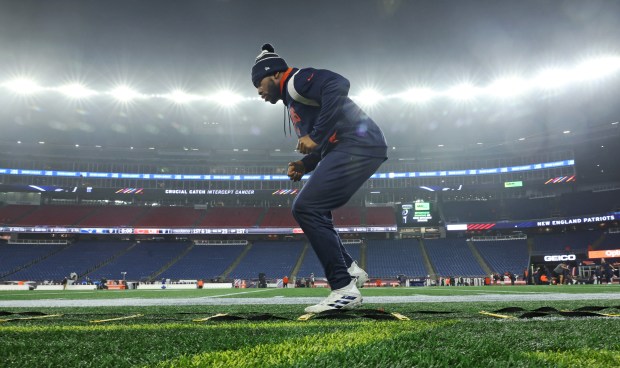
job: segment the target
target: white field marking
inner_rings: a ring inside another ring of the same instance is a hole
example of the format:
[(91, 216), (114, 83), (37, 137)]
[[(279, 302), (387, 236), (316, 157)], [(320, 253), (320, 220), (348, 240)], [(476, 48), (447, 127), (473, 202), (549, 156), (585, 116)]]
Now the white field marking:
[[(69, 291), (73, 294), (86, 294), (101, 293), (124, 292), (124, 293), (136, 291), (143, 292), (175, 292), (188, 291), (188, 289), (151, 289), (141, 290), (110, 290), (88, 291)], [(0, 296), (22, 296), (26, 295), (31, 296), (47, 295), (51, 295), (66, 296), (65, 291), (58, 290), (54, 292), (41, 292), (31, 293), (33, 292), (27, 294), (23, 293), (19, 294), (8, 294), (0, 293)], [(233, 293), (218, 295), (210, 296), (202, 296), (198, 295), (194, 297), (208, 297), (206, 298), (215, 297), (213, 298), (219, 297), (232, 296), (242, 294), (261, 292), (271, 290), (266, 288), (265, 290), (261, 290), (249, 291)], [(130, 298), (131, 299), (139, 298), (140, 297)], [(56, 298), (59, 299), (67, 299), (65, 298)]]
[(488, 294), (497, 293), (501, 293), (520, 294), (551, 294), (548, 292), (544, 292), (520, 291), (512, 292), (514, 291), (491, 291), (487, 292), (481, 291), (481, 293)]
[(523, 294), (538, 294), (549, 293), (544, 291), (542, 292), (524, 291), (500, 290), (491, 290), (469, 289), (471, 290), (465, 289), (458, 289), (452, 288), (448, 289), (442, 288), (435, 288), (431, 289), (422, 289), (425, 291), (444, 291), (448, 290), (451, 292), (460, 292), (478, 294), (483, 295), (497, 293)]
[[(131, 290), (109, 290), (87, 291), (68, 291), (72, 294), (82, 294), (105, 293), (116, 293), (114, 292), (124, 293), (137, 291), (140, 292), (179, 292), (186, 291), (194, 289), (154, 289), (138, 290), (133, 289)], [(16, 294), (8, 294), (0, 293), (0, 296), (22, 296), (26, 295), (28, 296), (51, 295), (61, 295), (66, 296), (65, 291), (58, 290), (54, 292), (37, 292), (33, 294), (31, 290), (27, 295), (26, 293)], [(202, 296), (198, 295), (194, 297), (217, 297), (232, 296), (242, 294), (261, 292), (270, 290), (269, 288), (264, 290), (260, 290), (240, 292), (220, 295), (208, 296)], [(66, 299), (64, 298), (57, 298), (60, 299)]]
[[(104, 290), (102, 291), (109, 292), (179, 292), (186, 291), (184, 292), (192, 291), (196, 291), (200, 289), (164, 289), (158, 288), (160, 289), (139, 289), (119, 290)], [(206, 290), (208, 289), (204, 289), (202, 290)]]
[[(324, 298), (314, 297), (260, 298), (220, 298), (204, 297), (202, 298), (140, 298), (102, 299), (73, 299), (67, 300), (51, 299), (29, 300), (12, 300), (6, 301), (0, 300), (0, 307), (91, 307), (100, 307), (107, 306), (111, 307), (124, 306), (161, 306), (170, 305), (174, 306), (187, 305), (282, 305), (316, 304)], [(501, 294), (442, 296), (433, 296), (425, 295), (390, 297), (364, 297), (364, 304), (419, 303), (496, 302), (539, 301), (549, 302), (562, 300), (566, 301), (585, 300), (591, 301), (602, 300), (620, 300), (620, 293), (601, 293), (573, 294), (552, 293), (548, 294), (541, 294), (517, 295)]]
[(268, 291), (271, 289), (265, 289), (261, 290), (248, 291), (232, 293), (217, 295), (209, 296), (206, 298), (216, 298), (220, 297), (233, 296), (243, 294), (255, 293)]
[[(0, 293), (0, 296), (22, 296), (26, 295), (30, 296), (41, 295), (65, 295), (65, 291), (59, 291), (61, 290), (54, 292), (38, 292), (28, 291), (27, 290), (28, 294), (24, 293), (18, 294), (8, 294)], [(96, 291), (70, 291), (72, 295), (73, 294), (81, 294), (96, 293)]]

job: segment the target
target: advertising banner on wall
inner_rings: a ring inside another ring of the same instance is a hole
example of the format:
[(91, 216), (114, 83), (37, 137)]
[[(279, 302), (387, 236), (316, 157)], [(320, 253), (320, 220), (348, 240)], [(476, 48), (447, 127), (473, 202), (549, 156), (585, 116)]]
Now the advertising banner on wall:
[(616, 249), (612, 250), (605, 250), (589, 251), (588, 253), (588, 257), (591, 258), (620, 258), (620, 249)]

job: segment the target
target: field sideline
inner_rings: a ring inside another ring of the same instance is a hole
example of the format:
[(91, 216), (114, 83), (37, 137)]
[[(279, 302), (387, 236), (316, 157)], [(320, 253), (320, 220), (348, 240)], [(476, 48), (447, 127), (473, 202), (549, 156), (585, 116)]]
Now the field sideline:
[[(0, 301), (6, 300), (39, 299), (94, 299), (139, 298), (201, 298), (208, 297), (231, 298), (280, 297), (284, 298), (295, 297), (324, 297), (330, 292), (325, 288), (267, 288), (263, 289), (253, 288), (243, 289), (231, 288), (229, 289), (207, 289), (125, 290), (66, 291), (0, 291)], [(565, 285), (527, 286), (487, 286), (429, 287), (395, 287), (367, 288), (361, 289), (364, 296), (436, 296), (477, 295), (540, 294), (607, 294), (611, 296), (616, 293), (620, 293), (620, 283), (611, 285)]]
[[(319, 300), (329, 292), (325, 289), (249, 289), (62, 292), (10, 291), (0, 292), (0, 360), (2, 367), (126, 367), (149, 366), (172, 367), (317, 367), (335, 366), (370, 367), (607, 367), (620, 365), (620, 285), (570, 285), (564, 286), (369, 288), (363, 290), (365, 309), (400, 313), (410, 320), (378, 320), (352, 315), (340, 316), (347, 318), (298, 320), (308, 301)], [(533, 318), (520, 318), (540, 307), (554, 308)], [(203, 320), (218, 314), (226, 314), (240, 320)], [(599, 307), (589, 312), (575, 312), (582, 307)], [(497, 311), (507, 307), (516, 307), (522, 310)], [(133, 300), (147, 304), (122, 305)], [(149, 301), (168, 301), (164, 304), (149, 304)], [(18, 308), (12, 303), (25, 303)], [(467, 302), (458, 298), (474, 298)], [(479, 313), (491, 312), (497, 316)]]

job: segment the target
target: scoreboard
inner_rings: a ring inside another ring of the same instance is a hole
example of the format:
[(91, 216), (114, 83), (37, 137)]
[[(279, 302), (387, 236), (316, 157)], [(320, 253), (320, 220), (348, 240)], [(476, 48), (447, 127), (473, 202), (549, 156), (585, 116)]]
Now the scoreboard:
[(400, 214), (400, 221), (401, 225), (406, 226), (413, 226), (422, 223), (426, 223), (431, 222), (433, 218), (431, 206), (430, 202), (421, 201), (417, 201), (409, 204), (402, 204)]

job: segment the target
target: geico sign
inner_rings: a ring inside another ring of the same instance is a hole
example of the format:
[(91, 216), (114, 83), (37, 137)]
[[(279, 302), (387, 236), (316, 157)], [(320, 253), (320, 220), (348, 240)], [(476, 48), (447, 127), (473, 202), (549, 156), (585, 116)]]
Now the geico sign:
[(569, 261), (576, 260), (576, 255), (572, 254), (568, 255), (556, 255), (544, 256), (544, 261), (550, 262), (557, 261)]

